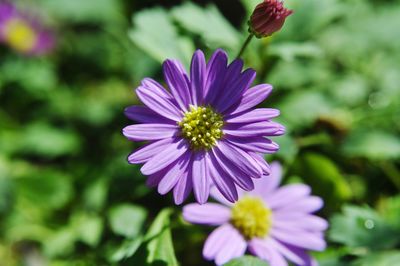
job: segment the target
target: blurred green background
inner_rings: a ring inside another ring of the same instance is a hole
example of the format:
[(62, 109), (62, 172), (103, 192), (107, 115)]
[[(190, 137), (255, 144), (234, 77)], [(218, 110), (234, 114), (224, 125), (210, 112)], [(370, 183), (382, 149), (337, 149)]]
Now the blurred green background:
[[(17, 2), (21, 8), (41, 16), (57, 32), (57, 47), (52, 54), (42, 57), (26, 57), (17, 54), (4, 45), (0, 46), (0, 266), (129, 265), (212, 265), (201, 258), (202, 243), (211, 228), (188, 225), (180, 218), (180, 208), (173, 205), (170, 195), (163, 197), (145, 186), (145, 178), (139, 172), (139, 166), (127, 165), (126, 158), (130, 151), (141, 144), (129, 143), (121, 134), (121, 129), (130, 123), (123, 115), (124, 108), (137, 102), (133, 90), (146, 75), (162, 81), (161, 64), (165, 58), (178, 58), (188, 66), (191, 55), (196, 48), (202, 48), (208, 56), (218, 47), (226, 49), (232, 60), (247, 35), (246, 22), (253, 8), (260, 0), (172, 1), (150, 0), (22, 0)], [(267, 39), (254, 40), (244, 55), (246, 65), (258, 71), (257, 83), (272, 83), (275, 89), (264, 106), (280, 108), (282, 115), (280, 120), (288, 129), (287, 135), (275, 139), (282, 146), (279, 153), (266, 159), (282, 161), (285, 171), (285, 183), (304, 182), (312, 186), (313, 192), (325, 200), (325, 208), (319, 213), (332, 223), (327, 236), (329, 247), (326, 252), (315, 254), (321, 265), (366, 266), (399, 266), (400, 251), (400, 0), (286, 0), (285, 5), (296, 12), (287, 19), (282, 31)]]

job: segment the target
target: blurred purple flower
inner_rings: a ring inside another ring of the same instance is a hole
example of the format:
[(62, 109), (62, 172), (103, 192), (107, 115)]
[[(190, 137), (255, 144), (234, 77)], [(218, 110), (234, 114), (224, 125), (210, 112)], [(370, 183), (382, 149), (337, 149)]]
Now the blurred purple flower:
[(193, 57), (189, 74), (188, 75), (179, 61), (167, 59), (163, 65), (164, 77), (170, 90), (168, 91), (152, 79), (146, 78), (136, 90), (137, 97), (147, 106), (130, 106), (124, 111), (127, 117), (140, 123), (125, 127), (122, 133), (131, 141), (150, 141), (147, 145), (130, 154), (127, 160), (132, 164), (144, 163), (141, 172), (149, 176), (147, 182), (149, 186), (158, 186), (159, 194), (165, 194), (173, 189), (175, 204), (181, 204), (193, 190), (197, 202), (205, 204), (209, 195), (210, 187), (213, 183), (229, 201), (234, 202), (238, 197), (236, 185), (247, 191), (254, 189), (253, 180), (268, 174), (271, 170), (261, 154), (277, 152), (279, 145), (264, 137), (284, 134), (284, 126), (269, 120), (279, 115), (279, 110), (266, 108), (253, 109), (269, 95), (272, 89), (271, 85), (263, 84), (250, 88), (257, 74), (250, 68), (242, 72), (243, 62), (239, 58), (227, 66), (227, 54), (222, 50), (217, 50), (207, 64), (202, 51), (198, 50)]
[(34, 18), (25, 12), (18, 10), (16, 6), (7, 1), (2, 1), (0, 4), (0, 41), (6, 44), (16, 51), (23, 54), (30, 55), (40, 55), (48, 53), (54, 48), (55, 42), (53, 33), (48, 29), (43, 26), (39, 20)]
[(328, 223), (323, 219), (312, 214), (323, 206), (322, 198), (310, 195), (311, 190), (309, 186), (301, 184), (294, 184), (278, 187), (281, 180), (281, 165), (275, 162), (271, 165), (271, 175), (267, 178), (255, 180), (255, 189), (251, 192), (239, 191), (239, 201), (234, 204), (226, 201), (217, 190), (212, 189), (211, 194), (220, 203), (208, 203), (201, 205), (195, 203), (184, 206), (183, 211), (183, 218), (190, 223), (218, 226), (208, 237), (203, 248), (203, 256), (208, 260), (215, 260), (217, 265), (221, 265), (236, 257), (242, 256), (247, 249), (253, 254), (269, 262), (271, 266), (288, 266), (287, 260), (292, 262), (296, 265), (306, 266), (317, 265), (316, 261), (308, 255), (307, 250), (323, 251), (326, 246), (322, 232), (327, 229)]

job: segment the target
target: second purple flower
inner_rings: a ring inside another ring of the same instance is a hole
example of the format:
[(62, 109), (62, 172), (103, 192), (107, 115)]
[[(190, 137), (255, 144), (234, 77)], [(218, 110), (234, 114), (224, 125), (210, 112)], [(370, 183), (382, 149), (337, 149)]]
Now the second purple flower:
[(238, 58), (229, 65), (227, 54), (219, 48), (207, 63), (201, 50), (196, 51), (192, 59), (190, 73), (187, 73), (181, 63), (175, 60), (166, 60), (163, 66), (164, 75), (169, 91), (152, 79), (146, 78), (136, 90), (137, 96), (146, 106), (130, 106), (124, 111), (127, 117), (139, 123), (125, 127), (122, 132), (130, 141), (148, 141), (148, 144), (129, 155), (128, 160), (131, 164), (144, 164), (140, 172), (148, 176), (147, 185), (158, 186), (159, 194), (165, 194), (173, 190), (175, 204), (181, 204), (193, 189), (196, 200), (201, 204), (207, 201), (211, 185), (215, 185), (226, 199), (234, 203), (238, 198), (237, 186), (247, 191), (254, 189), (253, 178), (257, 179), (270, 173), (270, 168), (264, 159), (263, 154), (277, 152), (278, 145), (266, 137), (282, 135), (285, 130), (283, 126), (270, 120), (280, 115), (278, 110), (267, 108), (254, 108), (268, 97), (272, 89), (272, 85), (264, 84), (251, 87), (256, 75), (253, 69), (242, 70), (244, 62)]

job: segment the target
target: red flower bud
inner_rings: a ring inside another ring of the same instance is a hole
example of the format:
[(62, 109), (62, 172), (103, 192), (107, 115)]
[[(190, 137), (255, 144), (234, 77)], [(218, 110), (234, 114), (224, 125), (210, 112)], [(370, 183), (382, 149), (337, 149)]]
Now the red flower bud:
[(257, 5), (250, 18), (249, 23), (249, 32), (253, 33), (258, 38), (266, 37), (271, 35), (275, 32), (280, 30), (284, 23), (287, 16), (291, 15), (294, 12), (283, 7), (283, 2), (276, 0), (264, 0), (264, 2)]

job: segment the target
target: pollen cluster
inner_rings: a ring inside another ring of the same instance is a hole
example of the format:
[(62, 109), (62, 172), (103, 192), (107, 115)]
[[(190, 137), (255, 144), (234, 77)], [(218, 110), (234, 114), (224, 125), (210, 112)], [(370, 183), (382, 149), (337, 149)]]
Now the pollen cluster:
[(36, 34), (32, 27), (22, 20), (20, 19), (13, 19), (8, 21), (5, 27), (5, 37), (9, 45), (18, 51), (25, 52), (31, 50), (34, 46), (36, 42), (37, 38)]
[(201, 149), (209, 149), (216, 145), (217, 140), (221, 139), (223, 134), (222, 129), (223, 123), (222, 116), (214, 111), (211, 107), (200, 107), (190, 106), (190, 111), (186, 112), (184, 117), (181, 122), (178, 123), (181, 128), (182, 136), (189, 140), (192, 149), (198, 150)]
[(249, 240), (255, 237), (265, 237), (268, 233), (270, 229), (271, 225), (271, 210), (265, 206), (264, 202), (259, 198), (246, 196), (241, 199), (235, 203), (231, 211), (231, 224), (248, 240)]

